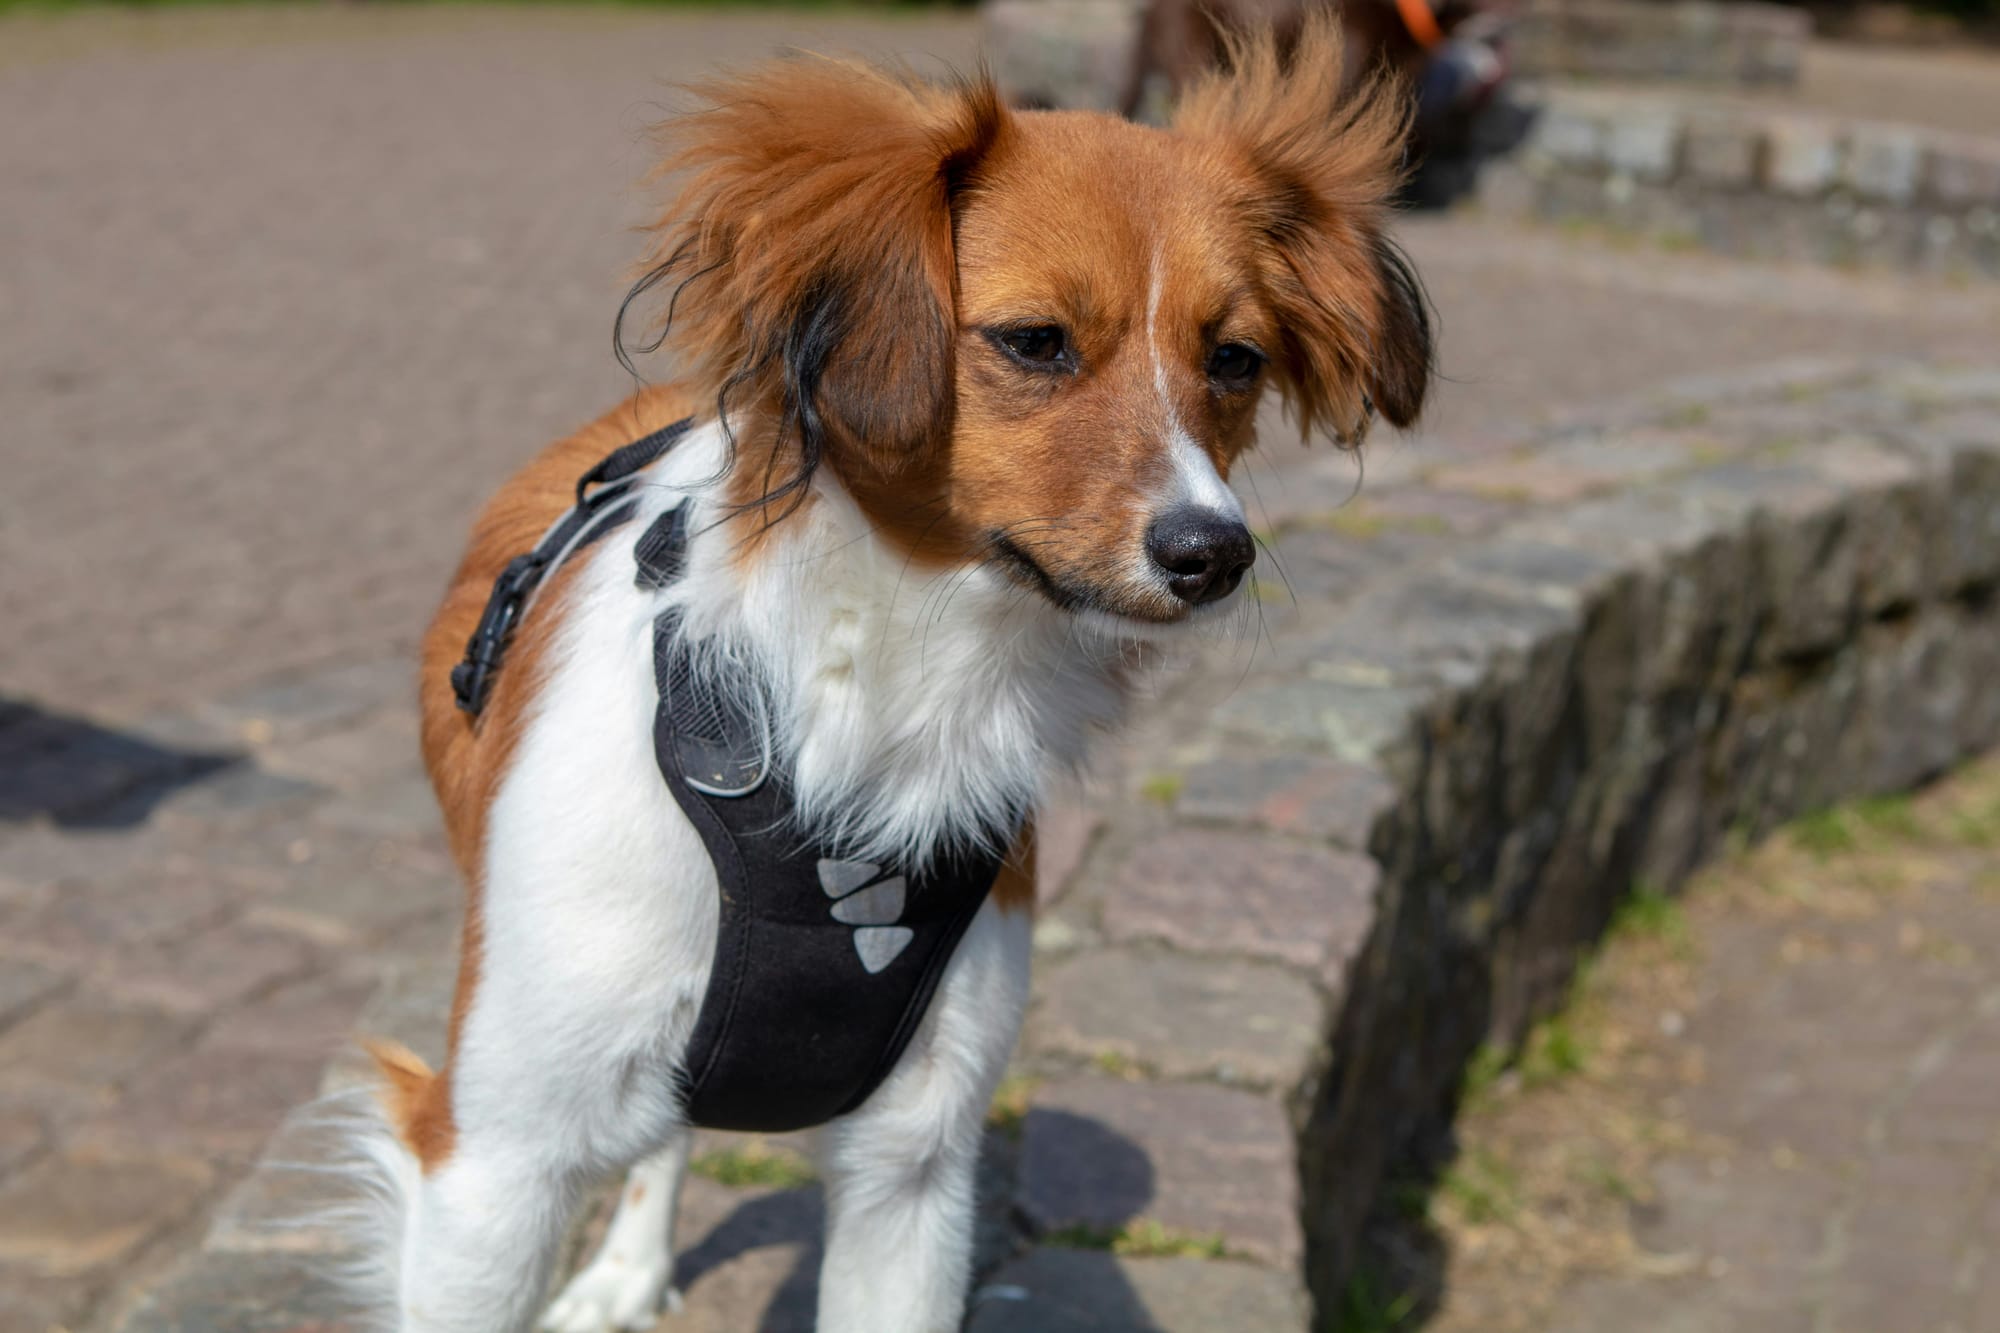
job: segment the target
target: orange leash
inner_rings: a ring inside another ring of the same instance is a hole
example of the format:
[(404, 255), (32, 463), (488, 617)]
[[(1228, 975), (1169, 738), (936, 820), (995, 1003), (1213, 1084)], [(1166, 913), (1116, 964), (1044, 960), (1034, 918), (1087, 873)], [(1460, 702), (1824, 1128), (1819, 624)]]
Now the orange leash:
[(1410, 34), (1424, 50), (1431, 50), (1443, 40), (1443, 33), (1432, 10), (1426, 0), (1394, 0), (1399, 15)]

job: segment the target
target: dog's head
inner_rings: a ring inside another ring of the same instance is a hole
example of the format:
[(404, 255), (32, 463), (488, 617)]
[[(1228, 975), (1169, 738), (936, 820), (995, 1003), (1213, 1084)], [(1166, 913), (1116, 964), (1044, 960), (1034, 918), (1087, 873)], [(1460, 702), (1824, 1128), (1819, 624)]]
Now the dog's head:
[(807, 496), (816, 469), (830, 468), (879, 530), (925, 562), (993, 561), (1061, 606), (1154, 625), (1186, 620), (1229, 599), (1252, 560), (1253, 544), (1226, 476), (1251, 439), (1257, 404), (1267, 384), (1285, 394), (1301, 427), (1358, 443), (1374, 410), (1401, 426), (1417, 418), (1430, 377), (1430, 336), (1422, 294), (1380, 225), (1401, 152), (1402, 103), (1384, 87), (1343, 103), (1338, 29), (1317, 19), (1282, 63), (1268, 40), (1240, 43), (1226, 71), (1192, 90), (1166, 131), (1089, 113), (1010, 111), (985, 79), (937, 89), (840, 62), (800, 58), (703, 89), (708, 108), (669, 127), (679, 146), (665, 167), (682, 185), (660, 227), (648, 282), (673, 292), (666, 338), (695, 383), (716, 396), (739, 442), (732, 496), (771, 518)]

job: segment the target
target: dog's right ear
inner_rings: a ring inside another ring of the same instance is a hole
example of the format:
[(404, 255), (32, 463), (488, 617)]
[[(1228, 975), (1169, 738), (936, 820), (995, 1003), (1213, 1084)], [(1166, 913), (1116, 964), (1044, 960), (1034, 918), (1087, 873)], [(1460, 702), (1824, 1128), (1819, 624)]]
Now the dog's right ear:
[(819, 463), (821, 452), (892, 475), (950, 423), (956, 315), (951, 201), (1007, 131), (1009, 113), (988, 77), (941, 89), (894, 78), (857, 64), (801, 56), (695, 89), (708, 106), (663, 127), (673, 149), (658, 174), (681, 181), (678, 197), (657, 225), (648, 278), (672, 292), (664, 341), (695, 381), (727, 395), (731, 411), (754, 403), (795, 430), (803, 475)]
[(1314, 11), (1288, 56), (1269, 31), (1226, 35), (1227, 65), (1188, 93), (1174, 117), (1175, 130), (1225, 146), (1241, 164), (1247, 185), (1240, 203), (1264, 272), (1264, 285), (1280, 317), (1283, 343), (1274, 366), (1305, 430), (1323, 425), (1342, 440), (1358, 443), (1374, 407), (1396, 426), (1410, 426), (1421, 413), (1432, 376), (1433, 345), (1428, 304), (1414, 272), (1385, 232), (1385, 213), (1400, 177), (1409, 102), (1401, 86), (1377, 76), (1347, 91), (1339, 20), (1329, 11)]

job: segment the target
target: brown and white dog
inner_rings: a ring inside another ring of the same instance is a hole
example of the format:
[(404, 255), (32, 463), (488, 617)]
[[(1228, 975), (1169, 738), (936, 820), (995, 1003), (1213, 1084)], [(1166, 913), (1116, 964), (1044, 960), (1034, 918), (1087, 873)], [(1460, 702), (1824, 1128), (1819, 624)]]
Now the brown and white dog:
[[(405, 1333), (505, 1333), (534, 1325), (566, 1218), (587, 1182), (616, 1167), (633, 1170), (603, 1249), (539, 1317), (563, 1333), (646, 1327), (673, 1298), (672, 1221), (689, 1145), (677, 1082), (717, 943), (717, 878), (702, 842), (661, 781), (652, 746), (654, 623), (666, 607), (772, 682), (772, 723), (802, 821), (861, 856), (911, 864), (1018, 819), (1120, 717), (1136, 679), (1132, 647), (1230, 616), (1254, 550), (1229, 477), (1268, 385), (1285, 395), (1300, 425), (1358, 443), (1373, 412), (1406, 426), (1424, 403), (1432, 356), (1422, 293), (1382, 230), (1405, 114), (1391, 89), (1343, 100), (1338, 32), (1315, 21), (1286, 61), (1252, 38), (1158, 130), (1099, 114), (1009, 111), (984, 78), (940, 88), (829, 60), (798, 58), (704, 87), (707, 108), (672, 125), (677, 200), (654, 230), (654, 272), (684, 279), (664, 337), (686, 378), (646, 392), (546, 452), (505, 486), (486, 510), (424, 647), (424, 751), (469, 893), (448, 1063), (435, 1074), (403, 1050), (383, 1048), (385, 1121), (366, 1143), (391, 1211), (372, 1277)], [(936, 1333), (959, 1326), (969, 1277), (974, 1165), (985, 1110), (1014, 1043), (1028, 990), (1034, 837), (1024, 829), (892, 1074), (823, 1136), (829, 1224), (817, 1325), (830, 1333)], [(498, 574), (569, 506), (578, 476), (627, 441), (691, 414), (694, 428), (643, 475), (638, 519), (565, 563), (526, 615), (488, 705), (475, 720), (455, 707), (449, 678)], [(681, 502), (696, 506), (685, 576), (663, 590), (634, 585), (633, 543), (652, 517)]]

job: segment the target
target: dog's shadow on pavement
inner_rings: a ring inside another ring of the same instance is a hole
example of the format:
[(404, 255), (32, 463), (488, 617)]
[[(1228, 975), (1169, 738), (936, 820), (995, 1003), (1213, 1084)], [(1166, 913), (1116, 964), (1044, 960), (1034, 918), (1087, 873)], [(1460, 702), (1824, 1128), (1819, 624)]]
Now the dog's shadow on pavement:
[[(1160, 1327), (1108, 1248), (1124, 1224), (1142, 1217), (1154, 1197), (1154, 1167), (1140, 1146), (1100, 1122), (1054, 1110), (1035, 1110), (1037, 1132), (1059, 1131), (1063, 1161), (1089, 1165), (1078, 1171), (1062, 1170), (1055, 1196), (1035, 1207), (1020, 1192), (1021, 1145), (996, 1131), (989, 1132), (982, 1156), (974, 1283), (968, 1333), (1143, 1333)], [(753, 1197), (738, 1205), (676, 1260), (676, 1281), (691, 1298), (704, 1281), (745, 1289), (704, 1294), (732, 1305), (741, 1299), (746, 1318), (764, 1292), (756, 1333), (813, 1333), (824, 1244), (825, 1208), (822, 1188), (815, 1186)], [(774, 1290), (735, 1263), (752, 1252), (773, 1247), (792, 1250), (792, 1264)], [(1063, 1215), (1046, 1217), (1049, 1204)]]
[(0, 826), (46, 817), (67, 828), (124, 828), (143, 824), (162, 801), (181, 789), (245, 762), (243, 754), (176, 747), (156, 738), (113, 730), (79, 717), (48, 711), (23, 701), (0, 697)]

